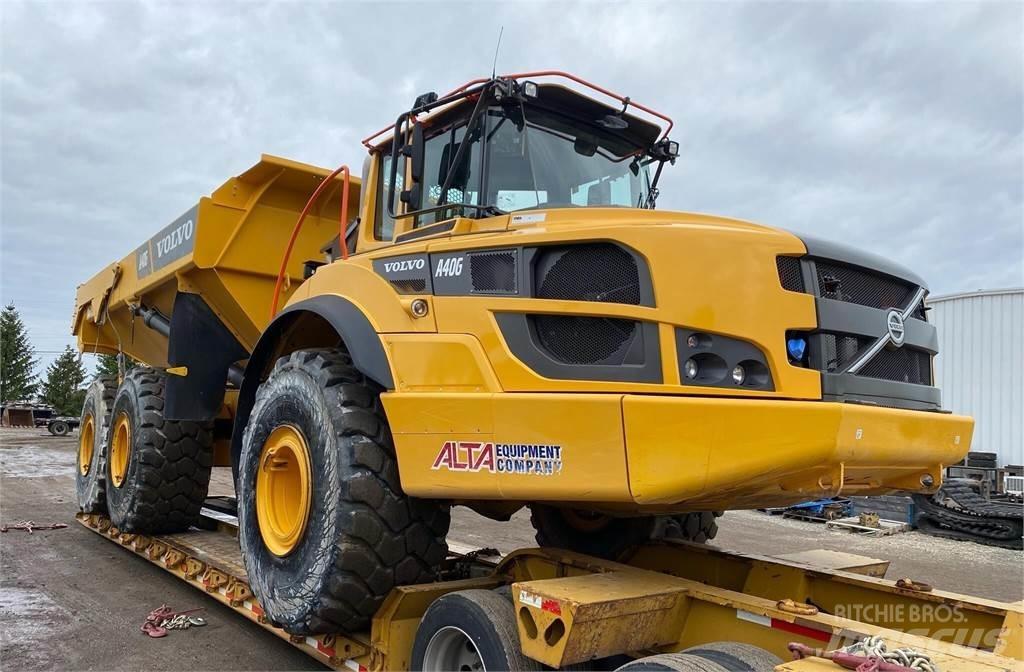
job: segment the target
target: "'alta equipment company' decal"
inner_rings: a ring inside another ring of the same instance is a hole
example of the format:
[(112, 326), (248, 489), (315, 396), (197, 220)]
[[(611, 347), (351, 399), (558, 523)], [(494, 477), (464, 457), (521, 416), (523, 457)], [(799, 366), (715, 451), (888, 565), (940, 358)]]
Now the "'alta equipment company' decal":
[(560, 473), (562, 469), (562, 447), (558, 445), (540, 444), (509, 444), (485, 442), (446, 441), (435, 458), (432, 469), (466, 472), (479, 472), (506, 473), (548, 476)]

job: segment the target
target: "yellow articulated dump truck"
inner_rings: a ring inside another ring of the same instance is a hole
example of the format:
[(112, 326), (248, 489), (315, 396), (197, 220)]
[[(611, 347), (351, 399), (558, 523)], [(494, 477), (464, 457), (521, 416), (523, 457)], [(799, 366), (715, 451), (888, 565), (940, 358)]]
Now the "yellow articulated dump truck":
[(972, 419), (943, 412), (932, 376), (937, 332), (927, 321), (926, 283), (909, 269), (832, 242), (723, 217), (656, 210), (660, 177), (680, 153), (667, 116), (569, 74), (544, 71), (476, 80), (444, 95), (424, 94), (392, 124), (364, 141), (368, 153), (360, 170), (331, 171), (268, 155), (79, 287), (72, 327), (83, 352), (122, 353), (145, 363), (90, 388), (83, 410), (78, 469), (78, 499), (83, 512), (106, 516), (122, 534), (151, 535), (183, 531), (198, 522), (213, 465), (234, 468), (240, 555), (264, 618), (296, 636), (365, 628), (394, 588), (434, 580), (445, 559), (450, 506), (458, 504), (500, 521), (528, 505), (540, 545), (615, 560), (656, 539), (707, 540), (719, 511), (781, 505), (831, 495), (935, 491), (946, 465), (959, 461), (971, 447)]

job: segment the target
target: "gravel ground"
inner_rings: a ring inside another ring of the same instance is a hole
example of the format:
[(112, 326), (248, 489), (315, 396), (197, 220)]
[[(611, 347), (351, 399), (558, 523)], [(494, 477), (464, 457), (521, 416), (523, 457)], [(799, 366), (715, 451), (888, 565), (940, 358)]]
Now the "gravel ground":
[[(312, 659), (155, 567), (132, 556), (75, 523), (73, 466), (77, 435), (58, 439), (41, 430), (0, 429), (0, 519), (4, 525), (28, 519), (38, 523), (65, 522), (69, 528), (28, 534), (17, 530), (0, 535), (0, 667), (4, 670), (70, 669), (74, 670), (195, 669), (217, 670), (310, 669), (319, 667)], [(915, 532), (874, 539), (826, 529), (821, 525), (772, 517), (755, 512), (730, 512), (720, 520), (721, 531), (712, 544), (731, 550), (769, 555), (824, 548), (891, 560), (890, 578), (909, 576), (945, 589), (1007, 601), (1024, 600), (1024, 555), (1018, 552), (929, 537)], [(507, 524), (487, 520), (461, 507), (454, 512), (450, 540), (468, 546), (493, 546), (504, 552), (535, 543), (527, 514), (520, 512)], [(153, 641), (137, 630), (148, 612), (165, 603), (181, 609), (205, 607), (209, 625)], [(230, 494), (230, 470), (217, 468), (210, 494)]]

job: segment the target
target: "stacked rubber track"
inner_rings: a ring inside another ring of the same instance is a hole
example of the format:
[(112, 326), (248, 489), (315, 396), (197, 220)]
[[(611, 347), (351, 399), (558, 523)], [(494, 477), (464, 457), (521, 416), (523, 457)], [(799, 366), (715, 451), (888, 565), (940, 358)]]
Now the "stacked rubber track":
[(946, 481), (940, 490), (933, 496), (913, 495), (917, 509), (916, 522), (918, 529), (935, 536), (976, 542), (981, 544), (1019, 550), (1024, 548), (1024, 508), (1019, 504), (1011, 504), (988, 501), (973, 489), (970, 481), (963, 479), (952, 479)]

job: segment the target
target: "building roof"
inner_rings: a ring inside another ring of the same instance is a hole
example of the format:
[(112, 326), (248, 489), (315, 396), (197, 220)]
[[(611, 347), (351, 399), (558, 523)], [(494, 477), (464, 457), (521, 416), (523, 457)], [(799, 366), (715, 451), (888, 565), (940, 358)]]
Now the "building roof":
[(1024, 287), (1011, 287), (1011, 288), (980, 290), (965, 291), (935, 296), (929, 296), (926, 300), (927, 303), (933, 303), (956, 299), (971, 297), (992, 296), (1010, 294), (1024, 294)]

